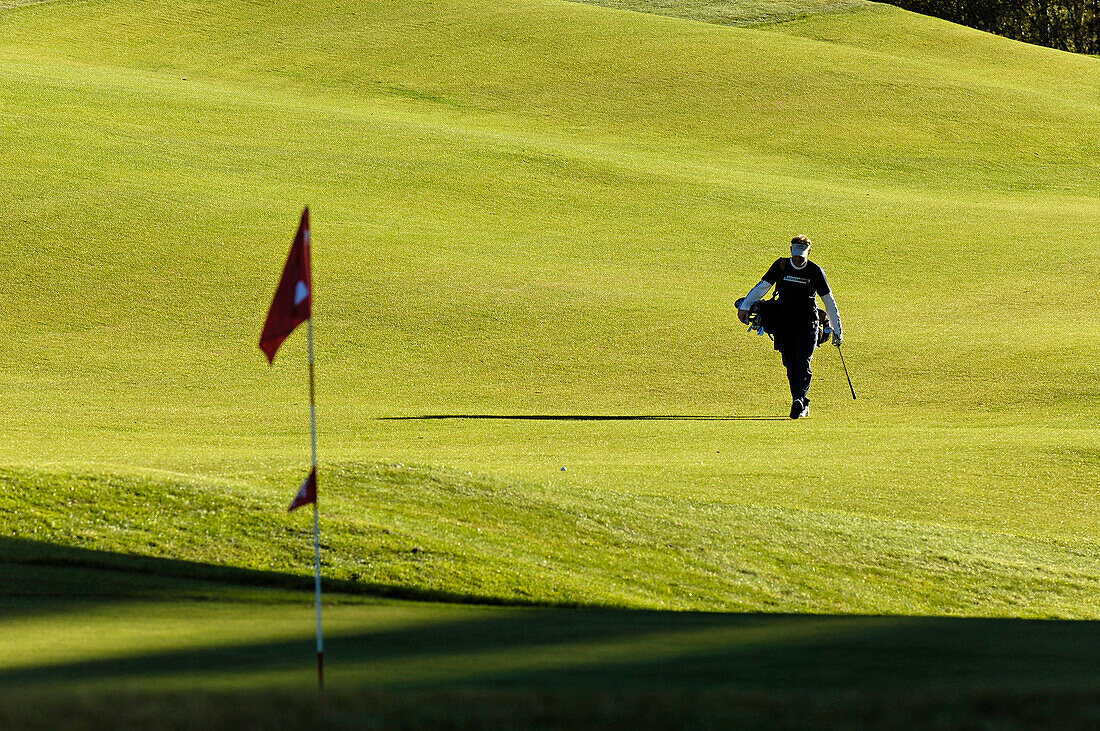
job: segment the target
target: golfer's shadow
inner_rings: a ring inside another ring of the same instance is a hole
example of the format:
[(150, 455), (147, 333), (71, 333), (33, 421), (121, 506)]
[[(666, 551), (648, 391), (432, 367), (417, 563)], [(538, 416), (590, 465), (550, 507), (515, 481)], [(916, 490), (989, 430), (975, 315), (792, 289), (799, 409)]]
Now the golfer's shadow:
[(698, 421), (787, 421), (787, 417), (777, 416), (725, 416), (703, 415), (621, 415), (549, 414), (520, 415), (498, 414), (433, 414), (413, 416), (393, 416), (377, 417), (381, 420), (403, 421), (408, 420), (502, 420), (525, 421)]

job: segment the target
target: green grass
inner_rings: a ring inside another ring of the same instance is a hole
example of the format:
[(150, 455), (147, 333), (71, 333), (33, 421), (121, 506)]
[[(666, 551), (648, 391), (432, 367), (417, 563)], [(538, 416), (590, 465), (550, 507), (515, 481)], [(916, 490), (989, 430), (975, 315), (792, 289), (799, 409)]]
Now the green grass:
[(1096, 622), (638, 611), (634, 610), (495, 607), (403, 602), (330, 592), (326, 614), (327, 701), (319, 707), (314, 684), (310, 591), (295, 590), (296, 577), (2, 539), (4, 583), (22, 591), (0, 597), (0, 689), (21, 701), (0, 706), (0, 723), (7, 727), (222, 727), (243, 723), (253, 727), (356, 727), (399, 724), (447, 726), (608, 724), (625, 728), (647, 717), (650, 723), (798, 727), (816, 723), (853, 723), (899, 727), (936, 720), (984, 724), (1014, 719), (1045, 725), (1094, 720), (1098, 697)]
[(867, 11), (874, 7), (870, 2), (859, 0), (670, 0), (582, 0), (600, 6), (642, 12), (726, 25), (741, 26), (786, 22), (823, 13), (849, 12), (855, 10)]
[[(586, 493), (562, 484), (516, 483), (441, 470), (392, 465), (347, 465), (325, 473), (324, 574), (335, 586), (396, 596), (471, 601), (737, 611), (1093, 618), (1100, 584), (1100, 560), (1088, 543), (793, 508), (775, 508), (710, 499), (657, 495), (605, 496), (597, 510)], [(14, 536), (116, 552), (135, 552), (213, 564), (245, 566), (307, 578), (312, 570), (311, 523), (301, 516), (286, 517), (252, 489), (190, 481), (51, 474), (35, 478), (16, 473), (3, 476), (4, 494), (25, 496), (0, 509)]]
[[(310, 571), (309, 516), (283, 513), (309, 462), (303, 333), (292, 336), (269, 369), (255, 341), (301, 206), (313, 210), (324, 570), (350, 598), (372, 592), (407, 598), (613, 608), (627, 625), (634, 609), (851, 614), (1097, 619), (1098, 560), (1100, 311), (1091, 292), (1100, 264), (1089, 252), (1100, 214), (1100, 77), (1098, 60), (1028, 46), (867, 2), (834, 13), (830, 4), (635, 5), (646, 14), (549, 0), (482, 0), (256, 3), (102, 1), (5, 5), (0, 15), (1, 265), (9, 286), (0, 303), (6, 357), (0, 360), (0, 406), (9, 417), (0, 444), (0, 533), (41, 545), (277, 574), (279, 591), (293, 591)], [(733, 306), (799, 231), (813, 237), (846, 321), (846, 359), (860, 399), (852, 402), (835, 352), (816, 355), (813, 417), (790, 423), (779, 358), (734, 321)], [(78, 553), (69, 563), (32, 557), (11, 563), (12, 576), (66, 569), (42, 637), (80, 626), (73, 598), (90, 591), (80, 571), (112, 562)], [(166, 564), (131, 576), (138, 618), (166, 602), (230, 597), (224, 612), (286, 601), (157, 579)], [(36, 617), (37, 595), (18, 600)]]

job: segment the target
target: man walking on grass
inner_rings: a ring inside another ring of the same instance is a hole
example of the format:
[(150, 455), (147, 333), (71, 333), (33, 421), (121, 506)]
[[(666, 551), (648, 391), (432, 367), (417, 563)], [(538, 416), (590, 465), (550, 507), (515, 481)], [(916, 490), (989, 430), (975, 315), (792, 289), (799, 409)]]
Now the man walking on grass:
[(787, 373), (792, 399), (790, 418), (795, 419), (807, 416), (809, 409), (808, 393), (812, 376), (811, 359), (818, 343), (818, 311), (815, 294), (822, 298), (833, 335), (833, 344), (839, 347), (843, 339), (840, 315), (822, 268), (809, 261), (810, 239), (802, 234), (791, 239), (791, 258), (781, 258), (775, 261), (761, 280), (749, 293), (739, 305), (738, 316), (743, 323), (747, 322), (752, 308), (774, 285), (778, 296), (779, 321), (775, 336), (775, 349), (780, 351)]

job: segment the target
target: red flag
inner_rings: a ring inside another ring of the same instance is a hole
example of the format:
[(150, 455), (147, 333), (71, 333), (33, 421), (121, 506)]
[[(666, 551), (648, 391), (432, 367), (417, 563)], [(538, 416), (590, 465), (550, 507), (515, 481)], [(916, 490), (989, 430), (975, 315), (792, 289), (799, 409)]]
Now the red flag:
[(301, 221), (272, 302), (261, 334), (260, 347), (267, 355), (270, 364), (281, 344), (299, 324), (308, 320), (312, 313), (312, 291), (310, 257), (310, 222), (308, 206), (302, 213)]
[(317, 489), (316, 470), (312, 469), (309, 475), (303, 483), (288, 509), (288, 513), (304, 505), (316, 503), (317, 499)]

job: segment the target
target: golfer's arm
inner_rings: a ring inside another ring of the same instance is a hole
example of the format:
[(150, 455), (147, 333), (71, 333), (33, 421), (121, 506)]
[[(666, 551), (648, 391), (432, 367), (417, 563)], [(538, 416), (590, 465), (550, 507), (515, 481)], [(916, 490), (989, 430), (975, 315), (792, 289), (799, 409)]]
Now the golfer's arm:
[(839, 333), (843, 331), (839, 312), (834, 298), (831, 292), (830, 292), (821, 297), (825, 307), (826, 313), (829, 320), (830, 326), (833, 331)]
[(742, 303), (739, 309), (746, 311), (750, 310), (752, 306), (764, 296), (773, 285), (765, 280), (761, 280), (748, 294)]

